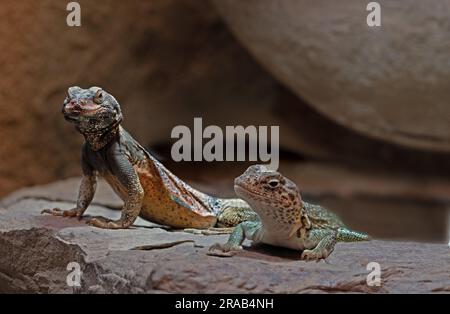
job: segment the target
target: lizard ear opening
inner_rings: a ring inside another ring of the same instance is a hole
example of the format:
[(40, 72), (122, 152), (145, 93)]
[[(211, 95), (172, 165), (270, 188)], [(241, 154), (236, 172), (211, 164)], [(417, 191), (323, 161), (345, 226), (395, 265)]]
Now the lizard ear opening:
[(118, 104), (116, 107), (115, 105), (116, 115), (116, 119), (119, 123), (122, 122), (123, 118), (123, 117), (120, 106)]

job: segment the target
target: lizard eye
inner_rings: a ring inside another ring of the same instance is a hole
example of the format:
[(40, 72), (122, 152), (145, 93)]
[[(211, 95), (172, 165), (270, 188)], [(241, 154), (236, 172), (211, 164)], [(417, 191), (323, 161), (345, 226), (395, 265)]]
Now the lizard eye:
[(268, 181), (268, 185), (272, 188), (276, 188), (279, 184), (279, 180), (275, 179), (272, 179)]
[(100, 104), (102, 103), (103, 96), (103, 92), (100, 88), (96, 93), (93, 100), (94, 100), (95, 103)]

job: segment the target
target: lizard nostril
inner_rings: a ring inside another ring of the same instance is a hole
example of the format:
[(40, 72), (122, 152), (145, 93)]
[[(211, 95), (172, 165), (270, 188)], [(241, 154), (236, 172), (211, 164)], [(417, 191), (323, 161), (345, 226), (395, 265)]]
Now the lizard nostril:
[(67, 108), (67, 109), (72, 110), (74, 110), (81, 109), (81, 108), (80, 104), (76, 101), (74, 100), (72, 100), (68, 103)]

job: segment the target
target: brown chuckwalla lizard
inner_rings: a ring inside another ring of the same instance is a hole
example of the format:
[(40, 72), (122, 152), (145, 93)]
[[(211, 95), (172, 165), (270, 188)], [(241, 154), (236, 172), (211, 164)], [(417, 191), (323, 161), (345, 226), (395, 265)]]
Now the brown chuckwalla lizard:
[(301, 258), (305, 260), (315, 260), (324, 259), (330, 255), (337, 241), (349, 242), (369, 240), (369, 236), (365, 234), (351, 230), (334, 214), (320, 206), (310, 204), (302, 200), (298, 188), (293, 182), (276, 171), (270, 170), (262, 165), (255, 165), (249, 167), (242, 175), (235, 179), (234, 189), (238, 196), (249, 203), (252, 209), (257, 212), (260, 219), (256, 221), (245, 221), (235, 227), (226, 244), (215, 244), (210, 248), (209, 255), (224, 256), (231, 256), (237, 251), (242, 249), (241, 245), (245, 239), (249, 239), (256, 243), (263, 243), (302, 251)]
[(230, 228), (243, 221), (257, 219), (257, 215), (252, 211), (247, 203), (239, 199), (227, 199), (210, 196), (194, 189), (174, 175), (149, 153), (121, 126), (122, 116), (120, 105), (113, 96), (98, 87), (83, 89), (77, 86), (68, 88), (68, 95), (64, 101), (62, 111), (66, 120), (75, 124), (76, 129), (85, 137), (85, 143), (82, 149), (82, 167), (83, 175), (75, 208), (64, 211), (57, 208), (42, 211), (57, 216), (81, 218), (94, 197), (98, 175), (103, 177), (124, 201), (120, 219), (113, 221), (100, 217), (90, 219), (88, 223), (96, 227), (112, 229), (129, 228), (138, 216), (147, 220), (177, 228), (207, 229), (226, 232), (230, 232)]

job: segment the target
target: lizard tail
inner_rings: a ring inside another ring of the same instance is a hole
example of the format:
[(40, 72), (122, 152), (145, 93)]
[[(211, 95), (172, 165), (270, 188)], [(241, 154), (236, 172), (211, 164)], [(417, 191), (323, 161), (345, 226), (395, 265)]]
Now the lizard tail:
[(338, 231), (337, 237), (337, 241), (342, 242), (350, 242), (367, 241), (371, 240), (370, 236), (364, 233), (359, 232), (344, 228), (339, 228)]

